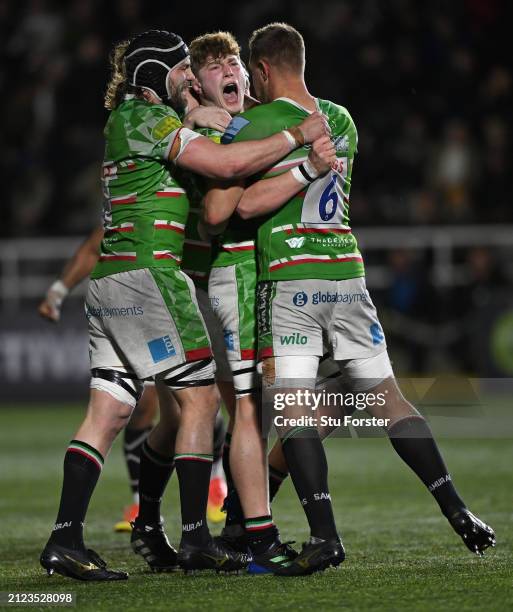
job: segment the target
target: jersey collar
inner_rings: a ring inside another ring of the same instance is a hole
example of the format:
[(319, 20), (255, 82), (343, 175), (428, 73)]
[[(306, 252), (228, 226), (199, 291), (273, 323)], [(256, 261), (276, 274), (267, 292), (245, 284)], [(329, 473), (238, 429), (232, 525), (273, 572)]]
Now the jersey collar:
[[(295, 101), (289, 98), (285, 97), (279, 97), (274, 100), (274, 101), (278, 101), (278, 100), (287, 102), (303, 111), (308, 114), (312, 114), (313, 111), (311, 111), (307, 109)], [(320, 110), (319, 106), (319, 102), (317, 98), (314, 98), (317, 110)]]

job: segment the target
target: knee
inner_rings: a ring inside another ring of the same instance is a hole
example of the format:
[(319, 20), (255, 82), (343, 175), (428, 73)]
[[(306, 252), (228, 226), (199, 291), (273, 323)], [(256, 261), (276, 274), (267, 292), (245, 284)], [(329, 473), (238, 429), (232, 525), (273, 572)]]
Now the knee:
[[(394, 378), (390, 379), (383, 383), (377, 391), (382, 393), (385, 399), (381, 405), (367, 406), (367, 411), (373, 416), (380, 418), (385, 418), (390, 420), (389, 426), (398, 420), (407, 416), (415, 415), (419, 414), (412, 404), (403, 396)], [(377, 395), (376, 390), (373, 390), (374, 395)]]
[(102, 432), (113, 438), (126, 426), (130, 418), (133, 408), (132, 406), (124, 403), (118, 402), (108, 397), (100, 398), (96, 395), (89, 406), (87, 418), (91, 423), (95, 431)]
[(194, 418), (200, 419), (213, 424), (219, 407), (219, 395), (215, 386), (211, 385), (207, 387), (197, 387), (186, 391), (186, 396), (182, 398), (182, 418), (186, 418), (190, 415), (194, 415)]
[(203, 403), (206, 411), (210, 414), (212, 414), (212, 418), (215, 419), (218, 411), (220, 407), (221, 399), (219, 392), (215, 384), (204, 388), (205, 392), (202, 404)]

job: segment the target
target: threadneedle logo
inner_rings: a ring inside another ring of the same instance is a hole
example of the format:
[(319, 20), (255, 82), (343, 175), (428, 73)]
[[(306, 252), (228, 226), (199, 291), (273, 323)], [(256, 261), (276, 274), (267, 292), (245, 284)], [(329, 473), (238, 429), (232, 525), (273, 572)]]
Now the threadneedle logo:
[(301, 237), (295, 237), (288, 239), (284, 240), (289, 246), (289, 247), (294, 249), (301, 248), (303, 245), (305, 241), (305, 237)]

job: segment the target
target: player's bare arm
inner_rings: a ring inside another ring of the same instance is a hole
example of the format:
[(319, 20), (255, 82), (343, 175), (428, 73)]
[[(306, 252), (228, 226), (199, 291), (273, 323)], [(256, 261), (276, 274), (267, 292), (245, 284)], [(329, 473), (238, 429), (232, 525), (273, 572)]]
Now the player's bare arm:
[(244, 191), (244, 181), (240, 181), (235, 184), (224, 182), (213, 182), (207, 192), (203, 200), (202, 207), (202, 218), (208, 229), (208, 233), (212, 235), (216, 235), (222, 232), (228, 220), (236, 210)]
[(248, 219), (269, 213), (280, 207), (292, 197), (311, 183), (317, 178), (326, 174), (330, 169), (336, 158), (336, 152), (329, 136), (324, 136), (314, 142), (312, 148), (306, 161), (283, 174), (269, 179), (265, 179), (255, 182), (244, 190), (235, 211), (244, 219)]
[(60, 318), (62, 302), (66, 297), (69, 291), (89, 275), (97, 263), (100, 251), (100, 247), (103, 236), (103, 228), (100, 226), (95, 228), (88, 238), (84, 241), (65, 265), (60, 276), (49, 288), (43, 300), (38, 307), (38, 311), (41, 316), (53, 322), (58, 322)]
[(219, 145), (204, 137), (195, 136), (193, 140), (187, 140), (187, 135), (178, 135), (171, 149), (169, 159), (184, 168), (211, 178), (224, 180), (243, 178), (251, 175), (271, 165), (288, 154), (292, 150), (306, 143), (311, 143), (324, 135), (328, 135), (330, 131), (323, 114), (315, 112), (308, 117), (299, 125), (259, 141), (251, 141), (226, 145)]
[(258, 181), (244, 189), (244, 185), (240, 181), (237, 185), (222, 183), (216, 183), (208, 190), (203, 203), (203, 218), (210, 234), (215, 235), (221, 232), (224, 228), (225, 223), (235, 211), (244, 219), (260, 216), (276, 210), (314, 180), (328, 172), (336, 157), (336, 153), (329, 136), (324, 136), (314, 142), (307, 161), (283, 174), (272, 178)]

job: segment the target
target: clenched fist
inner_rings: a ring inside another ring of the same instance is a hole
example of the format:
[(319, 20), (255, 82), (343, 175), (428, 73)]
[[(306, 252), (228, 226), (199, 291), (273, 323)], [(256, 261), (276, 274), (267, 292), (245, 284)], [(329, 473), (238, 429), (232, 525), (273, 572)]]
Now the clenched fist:
[(330, 169), (336, 158), (336, 150), (329, 136), (322, 136), (314, 141), (313, 145), (308, 157), (309, 162), (314, 166), (319, 176), (326, 174)]

